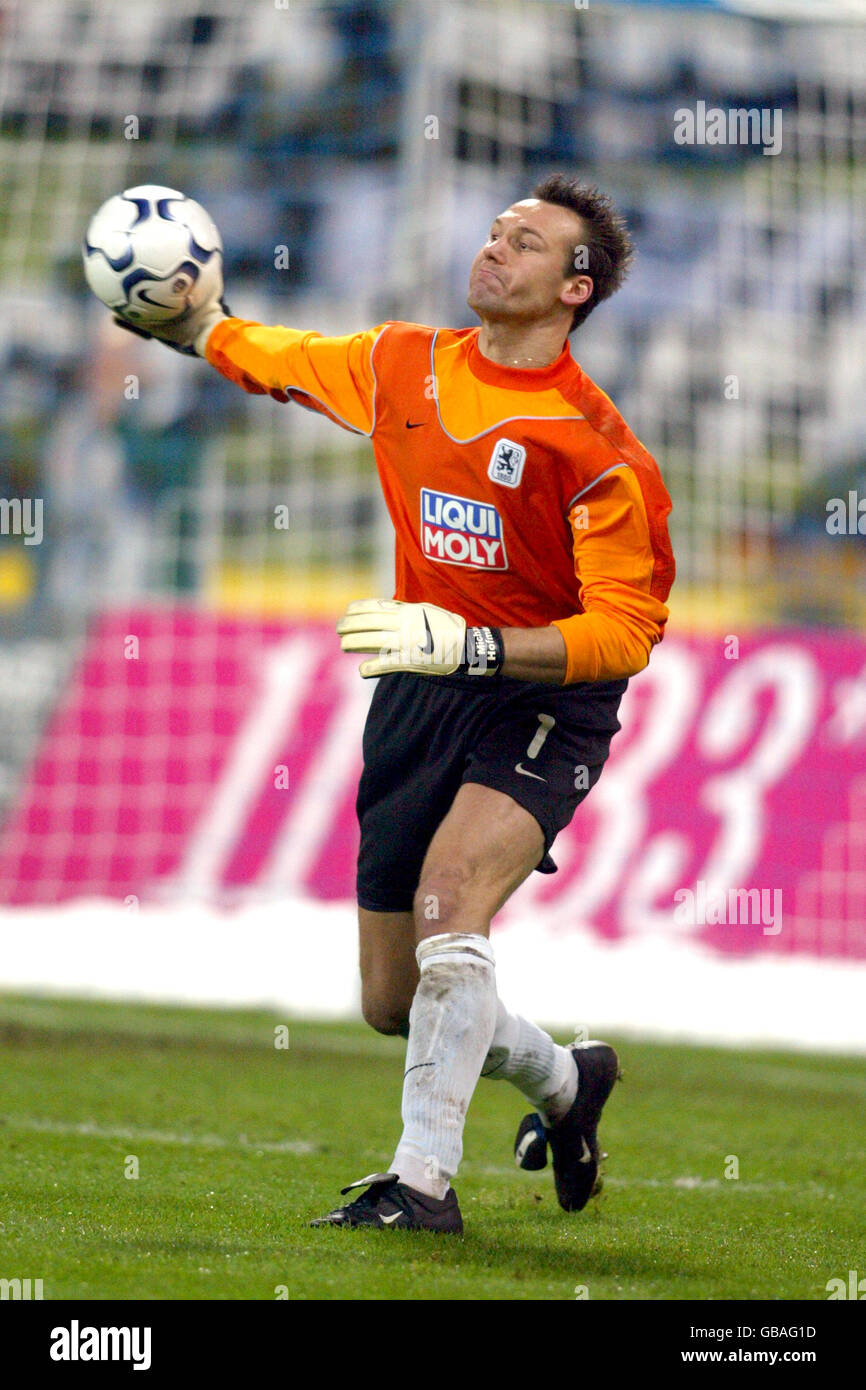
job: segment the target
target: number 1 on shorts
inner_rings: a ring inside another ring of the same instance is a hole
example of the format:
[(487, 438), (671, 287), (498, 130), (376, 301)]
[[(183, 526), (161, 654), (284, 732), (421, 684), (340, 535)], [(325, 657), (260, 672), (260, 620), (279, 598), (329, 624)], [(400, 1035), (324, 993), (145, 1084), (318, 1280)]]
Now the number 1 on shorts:
[(555, 725), (555, 718), (547, 714), (542, 713), (538, 715), (539, 727), (528, 747), (526, 755), (529, 759), (535, 759), (540, 751), (550, 731)]

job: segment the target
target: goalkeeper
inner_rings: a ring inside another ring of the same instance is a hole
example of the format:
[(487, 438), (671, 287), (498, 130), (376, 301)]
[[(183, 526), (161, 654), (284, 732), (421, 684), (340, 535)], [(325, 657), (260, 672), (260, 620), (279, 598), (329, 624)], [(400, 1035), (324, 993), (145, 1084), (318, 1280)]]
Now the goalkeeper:
[(396, 597), (352, 603), (337, 626), (345, 652), (365, 654), (360, 675), (378, 678), (364, 733), (364, 766), (357, 803), (361, 834), (357, 880), (363, 1013), (373, 1029), (407, 1036), (401, 1132), (389, 1170), (348, 1185), (361, 1191), (313, 1224), (463, 1231), (453, 1180), (461, 1158), (465, 1115), (479, 1077), (510, 1080), (534, 1107), (519, 1127), (515, 1149), (521, 1167), (542, 1168), (551, 1149), (558, 1201), (566, 1211), (582, 1209), (598, 1186), (598, 1122), (619, 1070), (615, 1051), (600, 1041), (563, 1047), (497, 999), (490, 920), (533, 870), (553, 873), (552, 842), (603, 771), (627, 679), (641, 670), (663, 635), (674, 566), (665, 523), (671, 504), (655, 462), (569, 352), (568, 335), (623, 282), (634, 251), (626, 228), (605, 194), (563, 175), (553, 175), (496, 218), (470, 269), (468, 301), (481, 327), (454, 331), (395, 321), (338, 339), (234, 318), (214, 301), (152, 334), (206, 360), (245, 390), (304, 405), (371, 441), (396, 537)]

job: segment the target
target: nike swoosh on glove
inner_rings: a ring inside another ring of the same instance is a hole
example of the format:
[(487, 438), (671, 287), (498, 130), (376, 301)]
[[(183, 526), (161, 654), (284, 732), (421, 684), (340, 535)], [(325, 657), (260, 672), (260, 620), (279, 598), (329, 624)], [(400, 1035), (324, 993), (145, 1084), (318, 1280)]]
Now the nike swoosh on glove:
[(363, 662), (359, 669), (363, 678), (375, 677), (394, 672), (411, 672), (432, 675), (468, 674), (493, 676), (498, 673), (505, 657), (500, 629), (484, 627), (469, 627), (461, 616), (431, 604), (369, 599), (351, 603), (336, 627), (343, 651), (350, 653), (376, 653), (375, 659)]

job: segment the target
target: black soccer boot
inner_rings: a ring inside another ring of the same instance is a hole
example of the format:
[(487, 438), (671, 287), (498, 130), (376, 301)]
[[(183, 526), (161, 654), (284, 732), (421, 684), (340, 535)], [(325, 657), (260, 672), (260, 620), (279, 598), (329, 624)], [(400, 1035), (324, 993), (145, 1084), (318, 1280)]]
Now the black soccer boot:
[(366, 1191), (352, 1202), (310, 1222), (311, 1227), (330, 1225), (355, 1228), (365, 1226), (380, 1228), (385, 1227), (462, 1235), (463, 1225), (456, 1194), (450, 1187), (443, 1200), (431, 1197), (402, 1183), (395, 1173), (370, 1175), (341, 1189), (341, 1196), (358, 1187), (367, 1187)]
[(613, 1048), (601, 1042), (589, 1041), (569, 1046), (578, 1071), (578, 1090), (574, 1101), (568, 1112), (549, 1129), (535, 1112), (523, 1118), (515, 1142), (515, 1158), (518, 1166), (531, 1171), (542, 1169), (547, 1162), (546, 1145), (552, 1150), (555, 1185), (560, 1206), (567, 1211), (581, 1210), (601, 1189), (597, 1128), (603, 1107), (620, 1073), (617, 1055)]

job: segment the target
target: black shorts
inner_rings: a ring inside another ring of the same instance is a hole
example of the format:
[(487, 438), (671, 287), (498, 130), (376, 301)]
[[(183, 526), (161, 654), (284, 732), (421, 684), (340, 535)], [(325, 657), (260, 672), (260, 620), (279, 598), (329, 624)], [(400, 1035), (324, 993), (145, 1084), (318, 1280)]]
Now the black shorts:
[(363, 737), (364, 766), (356, 804), (361, 832), (357, 882), (358, 905), (373, 911), (411, 911), (427, 847), (464, 781), (478, 783), (506, 793), (533, 815), (543, 831), (545, 852), (537, 868), (549, 874), (557, 870), (548, 850), (600, 775), (613, 735), (621, 728), (616, 715), (627, 681), (559, 686), (500, 677), (434, 676), (397, 673), (380, 677), (372, 700)]

